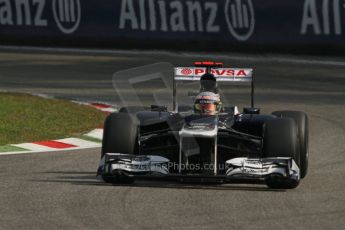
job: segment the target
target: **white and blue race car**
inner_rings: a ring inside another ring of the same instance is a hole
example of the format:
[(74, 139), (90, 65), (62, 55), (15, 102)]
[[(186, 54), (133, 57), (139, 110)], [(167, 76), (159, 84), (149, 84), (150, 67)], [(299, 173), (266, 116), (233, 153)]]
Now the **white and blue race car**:
[[(97, 174), (99, 178), (108, 183), (131, 183), (138, 179), (171, 179), (186, 182), (250, 183), (262, 183), (271, 188), (279, 188), (288, 189), (295, 188), (306, 175), (308, 166), (308, 117), (304, 112), (294, 111), (277, 111), (267, 115), (260, 114), (260, 109), (254, 107), (254, 85), (252, 69), (228, 68), (223, 68), (222, 63), (208, 62), (196, 62), (194, 67), (175, 67), (174, 74), (173, 110), (169, 112), (165, 106), (153, 106), (149, 108), (131, 107), (122, 107), (118, 113), (110, 114), (105, 120), (101, 159)], [(217, 91), (217, 84), (242, 83), (251, 85), (251, 107), (245, 108), (241, 114), (235, 106), (228, 106), (223, 104)], [(200, 82), (200, 92), (196, 95), (193, 106), (179, 106), (176, 99), (178, 82), (193, 81)]]

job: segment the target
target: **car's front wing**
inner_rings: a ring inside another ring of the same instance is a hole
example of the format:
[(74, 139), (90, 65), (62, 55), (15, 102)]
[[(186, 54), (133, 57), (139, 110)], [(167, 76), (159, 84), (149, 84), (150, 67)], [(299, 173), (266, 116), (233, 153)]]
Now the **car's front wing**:
[(191, 169), (186, 173), (173, 173), (173, 168), (182, 168), (174, 163), (170, 162), (169, 159), (160, 156), (150, 155), (131, 155), (115, 153), (108, 153), (103, 156), (100, 162), (97, 175), (100, 180), (104, 177), (118, 176), (119, 174), (137, 179), (145, 178), (146, 179), (170, 179), (182, 181), (193, 181), (208, 182), (215, 181), (226, 183), (264, 183), (266, 179), (273, 176), (296, 181), (300, 180), (299, 168), (293, 159), (289, 158), (283, 158), (279, 157), (275, 158), (236, 158), (227, 160), (225, 164), (225, 173), (221, 174), (207, 173), (193, 173)]

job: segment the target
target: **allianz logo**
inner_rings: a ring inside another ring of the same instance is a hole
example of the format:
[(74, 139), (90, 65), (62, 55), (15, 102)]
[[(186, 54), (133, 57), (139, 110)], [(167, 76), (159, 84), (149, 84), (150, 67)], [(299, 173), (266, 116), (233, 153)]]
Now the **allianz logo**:
[(50, 22), (47, 20), (45, 12), (49, 6), (51, 7), (56, 25), (62, 32), (68, 34), (72, 33), (78, 29), (80, 23), (81, 17), (81, 7), (80, 0), (0, 0), (0, 25), (13, 26), (24, 26), (47, 27)]
[[(159, 32), (177, 32), (194, 33), (198, 32), (217, 33), (227, 33), (231, 36), (240, 41), (245, 41), (249, 39), (254, 32), (255, 24), (255, 14), (252, 0), (234, 0), (212, 1), (198, 1), (174, 0), (170, 1), (158, 0), (121, 0), (121, 4), (118, 28), (125, 30), (133, 30)], [(227, 28), (222, 28), (225, 24)]]
[(314, 35), (343, 35), (343, 24), (345, 20), (345, 0), (304, 0), (303, 13), (301, 23), (300, 33), (303, 35), (313, 34)]
[(52, 5), (54, 17), (55, 21), (56, 21), (57, 25), (61, 31), (67, 34), (73, 33), (79, 26), (81, 18), (81, 9), (80, 0), (52, 0)]

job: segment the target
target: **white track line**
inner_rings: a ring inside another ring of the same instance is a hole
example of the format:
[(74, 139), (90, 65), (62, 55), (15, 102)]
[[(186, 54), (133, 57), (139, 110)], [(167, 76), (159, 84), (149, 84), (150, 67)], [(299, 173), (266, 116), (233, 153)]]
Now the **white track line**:
[[(29, 154), (36, 153), (51, 153), (65, 151), (81, 150), (86, 149), (91, 149), (91, 147), (72, 147), (74, 148), (62, 149), (53, 149), (53, 148), (48, 151), (47, 150), (35, 151), (24, 151), (10, 152), (6, 152), (0, 153), (0, 156), (13, 155)], [(101, 146), (101, 145), (97, 146), (96, 145), (97, 148)], [(93, 146), (92, 148), (94, 148)]]
[(111, 108), (99, 108), (99, 110), (103, 112), (107, 112), (112, 113), (117, 111), (117, 109)]
[(72, 145), (79, 147), (87, 147), (91, 148), (95, 147), (99, 147), (101, 146), (100, 143), (89, 141), (77, 138), (64, 138), (56, 141)]
[(188, 57), (189, 58), (206, 58), (224, 60), (239, 60), (244, 61), (267, 62), (277, 62), (295, 64), (305, 64), (320, 65), (341, 66), (345, 66), (345, 61), (341, 60), (329, 60), (334, 57), (324, 57), (317, 59), (313, 57), (309, 57), (301, 58), (301, 56), (268, 54), (262, 55), (233, 54), (213, 53), (192, 52), (166, 51), (154, 50), (150, 51), (146, 50), (114, 50), (98, 49), (76, 48), (63, 48), (41, 47), (15, 46), (1, 46), (0, 44), (0, 49), (6, 51), (19, 51), (42, 52), (67, 53), (74, 54), (84, 54), (107, 55), (150, 55), (148, 56), (157, 55), (161, 55), (173, 57), (178, 58)]
[(99, 128), (100, 129), (95, 129), (90, 132), (84, 135), (87, 136), (101, 140), (102, 140), (103, 136), (103, 129)]
[[(48, 151), (55, 150), (55, 148), (53, 148), (37, 144), (31, 143), (23, 143), (21, 144), (10, 144), (13, 146), (25, 149), (32, 151), (38, 152), (41, 151)], [(2, 156), (2, 153), (1, 154)]]

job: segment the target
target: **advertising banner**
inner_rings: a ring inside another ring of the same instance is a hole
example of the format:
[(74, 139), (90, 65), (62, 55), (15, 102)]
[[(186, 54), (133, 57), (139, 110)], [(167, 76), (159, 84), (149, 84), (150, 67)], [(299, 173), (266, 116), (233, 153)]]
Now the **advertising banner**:
[(345, 46), (345, 0), (291, 0), (287, 1), (267, 0), (100, 0), (0, 0), (0, 40), (15, 37), (17, 41), (34, 38), (45, 39), (60, 39), (66, 41), (82, 41), (87, 38), (100, 43), (104, 40), (114, 41), (114, 45), (129, 40), (144, 44), (148, 41), (156, 41), (160, 43), (176, 43), (193, 45), (193, 42), (202, 42), (210, 45), (214, 44), (227, 46), (242, 45), (334, 45)]

